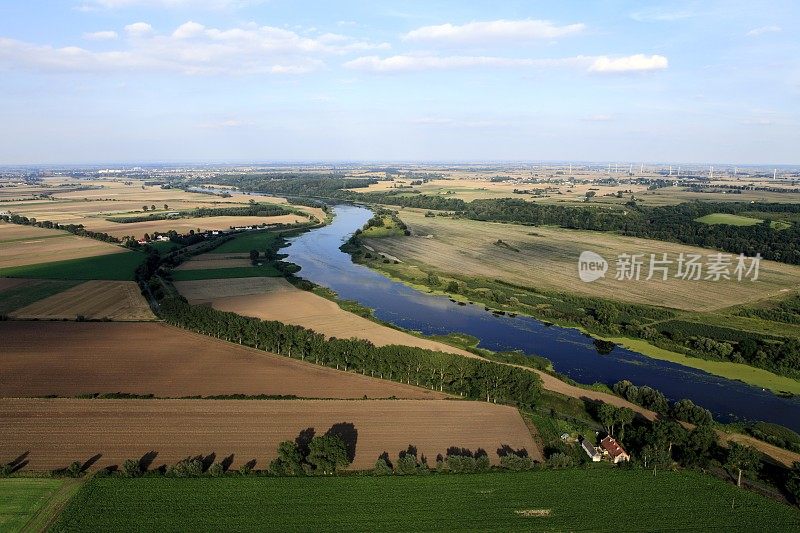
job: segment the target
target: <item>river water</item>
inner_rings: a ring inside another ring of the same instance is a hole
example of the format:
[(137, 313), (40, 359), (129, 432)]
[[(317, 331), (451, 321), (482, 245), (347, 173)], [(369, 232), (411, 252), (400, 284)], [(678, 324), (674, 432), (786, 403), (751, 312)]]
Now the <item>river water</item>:
[(638, 385), (648, 385), (659, 390), (672, 400), (687, 398), (709, 409), (719, 421), (762, 420), (781, 424), (800, 432), (800, 398), (782, 398), (768, 391), (677, 364), (650, 358), (617, 346), (608, 354), (600, 354), (590, 337), (574, 329), (548, 325), (529, 317), (495, 316), (478, 305), (458, 306), (446, 297), (426, 294), (389, 279), (367, 267), (353, 263), (349, 255), (339, 250), (340, 246), (372, 217), (372, 211), (358, 206), (340, 205), (335, 207), (335, 218), (331, 224), (290, 239), (290, 245), (281, 251), (288, 254), (287, 260), (302, 267), (299, 276), (335, 291), (340, 298), (356, 301), (374, 310), (375, 316), (384, 321), (428, 335), (456, 332), (465, 333), (480, 339), (480, 347), (495, 351), (514, 350), (544, 356), (553, 362), (555, 370), (579, 382), (588, 384), (599, 382), (610, 384), (627, 379)]

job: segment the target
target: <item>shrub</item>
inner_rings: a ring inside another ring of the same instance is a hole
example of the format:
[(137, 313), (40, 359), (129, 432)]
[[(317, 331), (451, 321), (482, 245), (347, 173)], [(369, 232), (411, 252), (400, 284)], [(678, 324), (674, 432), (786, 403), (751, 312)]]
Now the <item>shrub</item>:
[(203, 463), (198, 459), (184, 459), (167, 469), (166, 476), (171, 477), (181, 478), (196, 477), (202, 475), (203, 471)]
[(213, 477), (222, 477), (225, 473), (224, 467), (217, 461), (210, 466), (208, 470), (208, 474)]
[(393, 473), (392, 469), (387, 462), (382, 456), (376, 461), (374, 469), (374, 475), (379, 476), (391, 475)]
[(547, 466), (554, 469), (565, 468), (573, 466), (574, 463), (572, 458), (564, 453), (559, 452), (550, 456), (550, 457), (547, 461)]
[(500, 458), (500, 463), (502, 468), (513, 471), (521, 471), (531, 469), (533, 465), (533, 463), (530, 457), (522, 457), (516, 454), (510, 453)]
[(121, 472), (124, 477), (130, 477), (128, 478), (138, 477), (142, 475), (142, 471), (140, 461), (135, 459), (128, 459), (123, 462)]

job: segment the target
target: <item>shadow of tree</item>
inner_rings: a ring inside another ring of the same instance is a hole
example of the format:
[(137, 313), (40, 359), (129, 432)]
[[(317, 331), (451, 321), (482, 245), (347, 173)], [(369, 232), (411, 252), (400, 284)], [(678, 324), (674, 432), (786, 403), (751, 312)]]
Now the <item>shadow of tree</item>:
[(338, 437), (344, 442), (347, 449), (348, 458), (351, 463), (354, 461), (356, 453), (356, 448), (358, 437), (358, 432), (353, 423), (347, 422), (342, 422), (333, 425), (325, 434)]

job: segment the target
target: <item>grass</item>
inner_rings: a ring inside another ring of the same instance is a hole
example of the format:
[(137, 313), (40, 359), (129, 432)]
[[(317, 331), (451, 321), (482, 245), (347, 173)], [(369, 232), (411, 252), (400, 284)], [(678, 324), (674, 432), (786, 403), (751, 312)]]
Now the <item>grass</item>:
[(59, 479), (41, 478), (9, 478), (0, 480), (0, 531), (20, 531), (30, 522), (33, 517), (43, 509), (48, 502), (60, 489), (65, 481)]
[(403, 235), (403, 230), (398, 227), (390, 215), (382, 217), (384, 224), (383, 226), (371, 226), (362, 232), (362, 237), (373, 238), (379, 238), (384, 237), (399, 236)]
[(260, 231), (256, 232), (245, 232), (224, 243), (212, 251), (214, 253), (247, 253), (252, 250), (257, 250), (262, 253), (267, 250), (272, 242), (280, 236), (279, 233), (267, 231)]
[(187, 281), (211, 279), (222, 279), (252, 277), (279, 277), (283, 275), (271, 264), (266, 264), (261, 266), (239, 267), (212, 269), (182, 270), (176, 270), (172, 271), (172, 277), (174, 281)]
[(0, 277), (48, 279), (88, 280), (133, 280), (135, 269), (144, 261), (144, 255), (140, 252), (127, 251), (123, 252), (84, 258), (4, 268), (0, 269)]
[(778, 392), (787, 392), (800, 396), (800, 382), (790, 377), (778, 375), (763, 369), (728, 361), (717, 361), (688, 356), (654, 346), (643, 340), (624, 337), (600, 337), (600, 338), (619, 344), (628, 349), (655, 359), (670, 361), (685, 366), (705, 371), (711, 374), (734, 380), (738, 380), (748, 384)]
[[(321, 477), (299, 478), (239, 477), (176, 479), (154, 477), (133, 479), (115, 478), (96, 478), (85, 484), (52, 528), (56, 531), (321, 531), (447, 531), (460, 530), (489, 531), (572, 530), (617, 531), (626, 529), (647, 530), (699, 530), (744, 531), (763, 530), (768, 523), (770, 531), (796, 531), (800, 526), (798, 510), (701, 474), (689, 472), (663, 472), (655, 476), (649, 471), (613, 469), (576, 469), (563, 471), (550, 470), (515, 474), (505, 473), (395, 477)], [(533, 510), (549, 511), (549, 517), (524, 517), (518, 513)]]
[(732, 214), (722, 213), (712, 213), (695, 219), (695, 221), (711, 225), (722, 224), (738, 226), (750, 226), (762, 223), (761, 219), (754, 218)]
[(11, 288), (0, 293), (0, 315), (22, 308), (37, 301), (64, 291), (80, 283), (80, 281), (64, 280), (41, 280), (23, 286)]

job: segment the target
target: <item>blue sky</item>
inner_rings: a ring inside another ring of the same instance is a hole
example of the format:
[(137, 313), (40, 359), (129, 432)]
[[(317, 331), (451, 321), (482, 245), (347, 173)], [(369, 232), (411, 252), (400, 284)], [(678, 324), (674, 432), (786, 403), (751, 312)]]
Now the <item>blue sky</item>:
[(427, 161), (546, 160), (711, 163), (800, 163), (800, 5), (796, 1), (644, 2), (427, 1), (149, 0), (1, 0), (0, 11), (0, 164), (42, 163), (341, 160)]

